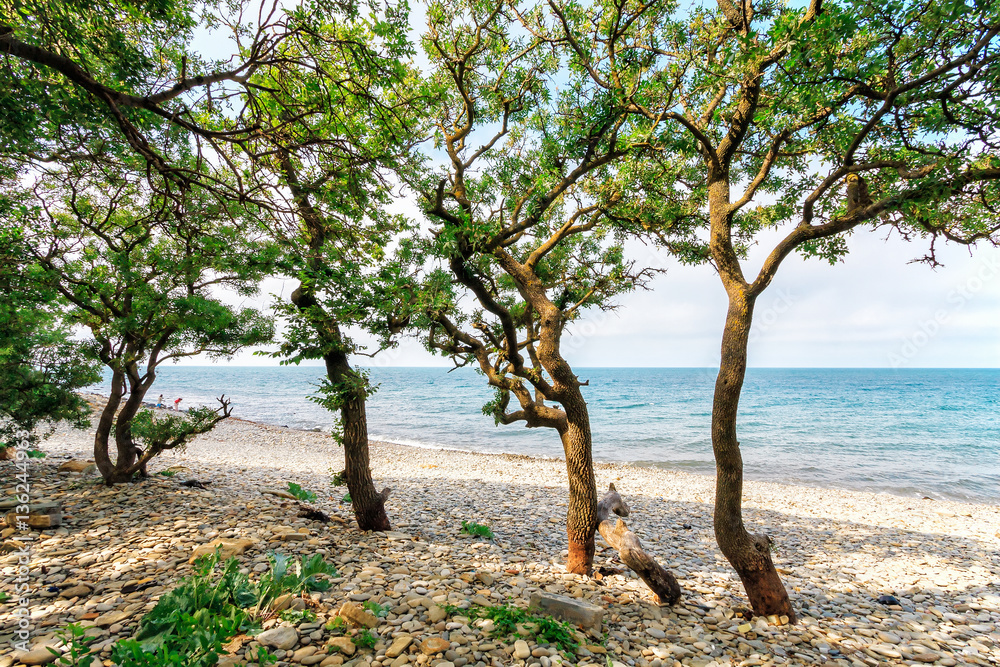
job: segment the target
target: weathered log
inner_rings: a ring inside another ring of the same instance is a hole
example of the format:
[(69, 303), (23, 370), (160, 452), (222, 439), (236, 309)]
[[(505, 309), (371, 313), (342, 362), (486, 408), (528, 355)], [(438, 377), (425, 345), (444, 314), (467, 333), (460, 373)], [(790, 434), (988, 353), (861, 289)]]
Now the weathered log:
[(614, 484), (610, 484), (608, 491), (599, 502), (597, 512), (598, 530), (605, 541), (619, 552), (620, 559), (642, 579), (654, 594), (657, 604), (672, 605), (680, 599), (681, 594), (680, 587), (675, 577), (644, 551), (638, 538), (628, 528), (623, 520), (613, 521), (610, 517), (612, 512), (621, 517), (627, 517), (630, 510), (616, 490)]

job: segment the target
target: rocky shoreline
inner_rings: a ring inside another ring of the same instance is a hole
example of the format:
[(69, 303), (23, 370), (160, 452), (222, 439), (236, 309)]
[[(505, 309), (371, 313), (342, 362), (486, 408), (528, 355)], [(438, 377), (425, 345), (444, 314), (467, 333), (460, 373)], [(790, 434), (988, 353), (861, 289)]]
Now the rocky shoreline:
[[(344, 455), (328, 436), (230, 419), (180, 452), (152, 461), (150, 480), (106, 489), (91, 472), (59, 472), (56, 467), (67, 459), (90, 459), (91, 434), (61, 427), (44, 445), (48, 458), (30, 461), (33, 502), (59, 501), (65, 513), (61, 527), (3, 537), (32, 545), (32, 648), (57, 644), (54, 633), (72, 621), (84, 624), (106, 666), (112, 643), (131, 634), (142, 615), (181, 578), (191, 573), (190, 557), (195, 549), (219, 539), (244, 541), (241, 563), (251, 574), (267, 570), (270, 550), (296, 555), (323, 554), (339, 571), (332, 588), (305, 601), (317, 618), (294, 625), (280, 620), (272, 633), (241, 645), (226, 662), (238, 663), (257, 642), (281, 635), (272, 649), (283, 664), (460, 667), (569, 664), (706, 667), (710, 665), (889, 664), (990, 665), (1000, 661), (1000, 507), (753, 482), (745, 484), (745, 517), (753, 532), (768, 532), (777, 545), (776, 562), (802, 620), (794, 626), (741, 618), (747, 606), (739, 580), (718, 551), (712, 533), (713, 479), (679, 472), (619, 465), (597, 465), (599, 487), (614, 483), (633, 510), (628, 522), (646, 548), (680, 579), (684, 597), (673, 607), (655, 607), (650, 593), (599, 540), (597, 563), (608, 568), (600, 580), (564, 573), (566, 484), (563, 462), (512, 455), (490, 455), (372, 443), (372, 466), (377, 485), (394, 489), (386, 507), (395, 530), (387, 533), (360, 533), (342, 496), (347, 489), (330, 486), (330, 471), (342, 468)], [(521, 638), (495, 636), (488, 621), (477, 621), (450, 606), (525, 604), (536, 593), (561, 595), (604, 608), (602, 630), (580, 635), (581, 647), (570, 657), (527, 634)], [(371, 629), (379, 638), (373, 649), (363, 649), (324, 627), (347, 603), (377, 602), (390, 612)], [(16, 555), (0, 556), (0, 589), (13, 597), (0, 605), (0, 667), (34, 659), (9, 650), (17, 625), (13, 595)], [(335, 519), (326, 524), (298, 517), (298, 503), (269, 492), (286, 488), (291, 481), (320, 495), (314, 506)], [(489, 525), (496, 537), (492, 541), (461, 534), (463, 520)], [(16, 484), (12, 462), (2, 462), (0, 476), (9, 497)], [(205, 490), (180, 485), (185, 478), (207, 482)], [(169, 467), (179, 471), (172, 478), (155, 474)]]

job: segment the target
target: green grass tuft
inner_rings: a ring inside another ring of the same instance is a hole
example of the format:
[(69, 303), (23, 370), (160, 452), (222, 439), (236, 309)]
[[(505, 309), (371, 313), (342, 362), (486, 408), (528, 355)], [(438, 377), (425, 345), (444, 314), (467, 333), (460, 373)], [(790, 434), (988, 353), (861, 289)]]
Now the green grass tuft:
[(494, 539), (494, 535), (491, 529), (488, 525), (480, 524), (475, 522), (463, 521), (462, 522), (461, 534), (462, 533), (485, 538), (490, 540)]

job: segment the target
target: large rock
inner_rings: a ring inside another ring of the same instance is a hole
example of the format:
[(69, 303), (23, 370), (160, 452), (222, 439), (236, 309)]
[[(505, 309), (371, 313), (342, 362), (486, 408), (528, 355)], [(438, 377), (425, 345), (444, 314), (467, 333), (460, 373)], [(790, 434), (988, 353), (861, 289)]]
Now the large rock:
[(450, 642), (440, 637), (430, 637), (422, 642), (420, 646), (421, 652), (428, 656), (432, 656), (438, 653), (448, 650), (451, 647)]
[(256, 640), (264, 646), (277, 649), (288, 650), (294, 647), (298, 641), (299, 637), (297, 630), (295, 628), (287, 626), (280, 626), (263, 632), (256, 636)]
[(572, 598), (546, 593), (536, 592), (531, 595), (529, 603), (529, 609), (551, 615), (573, 624), (600, 631), (604, 613), (604, 608), (593, 604)]
[(5, 522), (8, 526), (17, 527), (19, 516), (22, 522), (33, 528), (44, 528), (57, 527), (61, 525), (62, 515), (61, 505), (57, 502), (28, 503), (28, 514), (19, 514), (16, 509), (21, 503), (14, 500), (0, 502), (0, 513), (5, 515)]
[(401, 655), (409, 646), (413, 642), (413, 637), (408, 635), (400, 635), (394, 639), (392, 643), (386, 651), (386, 657), (391, 658), (395, 658)]
[(97, 468), (94, 461), (69, 460), (59, 465), (57, 470), (61, 472), (85, 473), (91, 473), (96, 472)]
[(93, 621), (95, 625), (102, 628), (108, 627), (122, 622), (132, 616), (132, 612), (122, 611), (113, 611), (100, 616)]
[(236, 539), (220, 538), (199, 546), (195, 548), (189, 560), (189, 564), (193, 564), (196, 559), (204, 555), (209, 555), (215, 552), (217, 547), (220, 551), (220, 560), (224, 561), (232, 557), (240, 555), (247, 549), (255, 545), (255, 541), (248, 539)]
[(531, 656), (531, 651), (529, 646), (526, 641), (520, 639), (515, 641), (514, 648), (514, 658), (521, 660), (525, 660)]
[(60, 597), (66, 598), (68, 599), (78, 597), (82, 597), (90, 595), (92, 591), (90, 587), (84, 584), (78, 584), (65, 589), (59, 593)]
[(355, 644), (347, 637), (333, 637), (328, 641), (328, 645), (336, 648), (341, 653), (346, 656), (350, 656), (354, 654), (356, 650)]
[(58, 468), (55, 469), (61, 472), (71, 472), (88, 473), (97, 472), (97, 464), (92, 461), (78, 461), (74, 460), (60, 463)]
[(357, 626), (362, 626), (368, 628), (374, 628), (378, 623), (377, 617), (352, 602), (345, 602), (337, 614)]
[(49, 664), (55, 661), (59, 656), (51, 652), (45, 647), (36, 648), (31, 651), (21, 654), (18, 658), (23, 665), (42, 665)]

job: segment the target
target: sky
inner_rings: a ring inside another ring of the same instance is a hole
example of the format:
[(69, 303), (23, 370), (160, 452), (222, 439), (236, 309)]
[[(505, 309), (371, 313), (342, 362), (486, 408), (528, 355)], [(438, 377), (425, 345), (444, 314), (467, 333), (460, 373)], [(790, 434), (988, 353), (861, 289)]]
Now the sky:
[[(936, 269), (910, 261), (925, 254), (926, 243), (902, 241), (895, 235), (887, 240), (884, 232), (861, 231), (849, 237), (850, 254), (836, 265), (795, 255), (786, 258), (772, 284), (758, 300), (749, 349), (750, 367), (875, 367), (898, 368), (941, 367), (1000, 367), (1000, 249), (948, 246), (938, 252), (945, 265)], [(563, 353), (574, 367), (717, 367), (727, 302), (720, 280), (710, 266), (684, 267), (638, 243), (628, 249), (638, 262), (667, 269), (647, 290), (624, 295), (616, 312), (588, 313), (563, 341)], [(449, 366), (449, 360), (427, 353), (417, 340), (405, 339), (399, 347), (362, 361), (364, 366)], [(762, 238), (745, 264), (750, 276), (777, 239), (776, 235)], [(297, 283), (274, 279), (262, 285), (263, 292), (287, 298)], [(227, 363), (242, 365), (276, 365), (276, 361), (243, 353)], [(263, 305), (270, 299), (262, 297), (256, 304)], [(208, 363), (196, 358), (191, 364)]]
[[(934, 269), (910, 261), (927, 253), (927, 242), (906, 243), (898, 237), (865, 230), (849, 236), (850, 255), (836, 265), (795, 255), (786, 258), (771, 286), (758, 300), (749, 350), (750, 367), (1000, 367), (1000, 249), (941, 246), (938, 256), (945, 266)], [(574, 334), (564, 339), (563, 354), (574, 367), (717, 367), (727, 301), (721, 283), (710, 266), (686, 267), (637, 243), (630, 247), (632, 257), (641, 264), (668, 268), (647, 290), (623, 296), (615, 313), (591, 313), (573, 327)], [(417, 340), (409, 339), (361, 365), (390, 366), (450, 366), (450, 361), (426, 352)], [(763, 234), (744, 266), (746, 275), (753, 275), (779, 236)], [(287, 298), (296, 283), (271, 279), (262, 286), (263, 296), (254, 303), (264, 307), (272, 294)], [(224, 363), (243, 365), (277, 365), (276, 361), (245, 352)], [(418, 3), (411, 24), (423, 25), (422, 6)], [(183, 363), (204, 364), (210, 361), (196, 357)], [(203, 37), (195, 41), (204, 48), (209, 42)]]

